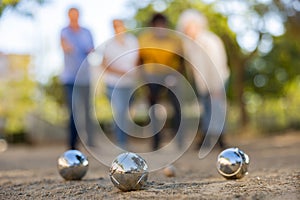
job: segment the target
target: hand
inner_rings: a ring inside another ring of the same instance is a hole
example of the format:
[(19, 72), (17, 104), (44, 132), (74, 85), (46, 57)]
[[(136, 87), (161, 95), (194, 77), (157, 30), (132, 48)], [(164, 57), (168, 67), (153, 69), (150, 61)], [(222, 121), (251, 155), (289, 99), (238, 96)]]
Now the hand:
[(65, 53), (69, 53), (73, 51), (73, 47), (69, 42), (64, 39), (61, 40), (61, 45), (63, 49), (63, 50)]

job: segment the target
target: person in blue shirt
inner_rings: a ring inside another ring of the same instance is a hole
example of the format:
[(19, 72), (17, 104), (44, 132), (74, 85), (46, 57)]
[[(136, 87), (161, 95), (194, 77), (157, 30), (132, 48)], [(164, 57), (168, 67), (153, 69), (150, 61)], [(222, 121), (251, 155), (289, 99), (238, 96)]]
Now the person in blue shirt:
[[(63, 85), (64, 85), (70, 117), (69, 122), (69, 149), (77, 149), (78, 131), (85, 131), (87, 134), (87, 145), (93, 145), (93, 123), (90, 112), (90, 80), (89, 65), (85, 60), (88, 54), (94, 49), (93, 39), (89, 30), (79, 25), (79, 10), (74, 7), (68, 9), (69, 25), (61, 30), (61, 44), (64, 55), (64, 68), (60, 78)], [(83, 126), (81, 122), (85, 122)], [(84, 126), (86, 130), (82, 130)]]

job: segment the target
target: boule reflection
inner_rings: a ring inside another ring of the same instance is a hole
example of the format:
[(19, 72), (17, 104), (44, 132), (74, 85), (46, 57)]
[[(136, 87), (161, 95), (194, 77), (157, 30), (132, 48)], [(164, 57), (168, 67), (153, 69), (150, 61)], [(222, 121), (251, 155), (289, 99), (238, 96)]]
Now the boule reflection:
[(86, 156), (81, 152), (77, 150), (69, 150), (65, 152), (58, 158), (57, 168), (58, 167), (59, 174), (66, 180), (79, 180), (83, 178), (83, 177), (86, 173), (88, 169), (88, 161)]
[(249, 156), (246, 154), (238, 148), (228, 148), (220, 153), (217, 160), (217, 167), (218, 171), (221, 175), (227, 179), (239, 179), (243, 177), (248, 174)]
[(119, 155), (112, 163), (110, 170), (110, 178), (113, 184), (118, 188), (123, 191), (139, 190), (140, 189), (146, 184), (149, 172), (148, 171), (148, 167), (146, 161), (140, 156), (134, 153), (128, 152)]

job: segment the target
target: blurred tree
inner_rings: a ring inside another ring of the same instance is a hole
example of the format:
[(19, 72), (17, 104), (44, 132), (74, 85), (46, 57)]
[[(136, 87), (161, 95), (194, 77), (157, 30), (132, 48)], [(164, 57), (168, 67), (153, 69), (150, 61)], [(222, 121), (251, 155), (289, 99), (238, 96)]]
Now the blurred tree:
[(260, 0), (252, 1), (232, 1), (215, 1), (215, 5), (219, 5), (219, 10), (222, 14), (227, 16), (229, 26), (236, 34), (236, 40), (239, 44), (239, 48), (232, 51), (232, 45), (226, 45), (231, 49), (228, 53), (234, 75), (233, 87), (230, 89), (236, 90), (237, 97), (241, 110), (241, 115), (243, 124), (247, 123), (247, 114), (246, 109), (247, 97), (244, 92), (252, 91), (261, 96), (276, 96), (276, 97), (284, 95), (283, 90), (286, 83), (294, 78), (300, 70), (295, 66), (299, 66), (299, 44), (299, 22), (300, 24), (299, 15), (300, 5), (299, 1), (291, 0), (264, 1)]
[(58, 104), (61, 107), (65, 106), (65, 96), (63, 86), (60, 81), (58, 76), (53, 76), (46, 85), (43, 85), (43, 89), (42, 90), (44, 91), (45, 95), (50, 97), (54, 99)]
[[(27, 114), (37, 107), (34, 101), (37, 83), (29, 76), (30, 55), (18, 55), (10, 54), (6, 55), (8, 59), (8, 63), (4, 64), (3, 68), (7, 68), (8, 72), (7, 74), (2, 74), (3, 77), (0, 78), (0, 121), (3, 121), (0, 128), (4, 133), (0, 132), (0, 135), (5, 134), (9, 141), (16, 141), (23, 140), (25, 128), (25, 122)], [(0, 20), (5, 11), (9, 9), (14, 9), (19, 13), (25, 16), (33, 17), (34, 11), (37, 7), (47, 2), (47, 0), (0, 0)]]
[(0, 17), (1, 17), (5, 9), (14, 9), (18, 11), (20, 13), (27, 16), (33, 16), (33, 10), (35, 6), (40, 5), (41, 5), (47, 2), (49, 0), (1, 0), (0, 5)]
[(0, 16), (1, 16), (5, 8), (10, 7), (15, 7), (19, 2), (19, 0), (1, 0), (0, 9)]
[(2, 130), (9, 140), (14, 140), (15, 137), (19, 138), (23, 136), (25, 128), (24, 123), (26, 116), (31, 110), (35, 108), (35, 103), (32, 98), (35, 96), (36, 82), (33, 81), (29, 72), (31, 61), (31, 57), (28, 55), (17, 55), (11, 54), (5, 56), (8, 62), (7, 63), (6, 70), (2, 72), (2, 76), (0, 79), (0, 119), (4, 121), (3, 125)]
[(285, 35), (274, 39), (273, 48), (269, 54), (262, 56), (256, 57), (248, 62), (246, 65), (246, 78), (245, 82), (247, 91), (251, 91), (262, 95), (266, 97), (281, 97), (286, 95), (284, 91), (285, 85), (292, 81), (300, 75), (300, 56), (300, 41), (292, 33), (288, 28)]

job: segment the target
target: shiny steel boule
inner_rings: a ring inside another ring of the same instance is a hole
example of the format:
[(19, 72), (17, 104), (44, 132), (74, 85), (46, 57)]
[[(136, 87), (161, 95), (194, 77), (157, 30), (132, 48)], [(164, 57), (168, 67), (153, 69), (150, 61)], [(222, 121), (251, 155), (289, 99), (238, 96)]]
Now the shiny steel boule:
[(249, 157), (244, 152), (237, 148), (228, 148), (220, 153), (217, 159), (217, 167), (218, 171), (221, 175), (227, 179), (239, 179), (243, 177), (248, 174)]
[(88, 162), (87, 158), (84, 154), (77, 150), (69, 150), (65, 152), (58, 158), (58, 163), (57, 165), (59, 174), (66, 180), (80, 180), (86, 173), (88, 169)]
[(134, 153), (128, 152), (119, 155), (112, 163), (110, 170), (110, 178), (113, 184), (118, 188), (123, 191), (139, 190), (140, 189), (146, 184), (149, 172), (148, 171), (148, 167), (146, 161), (140, 156)]

